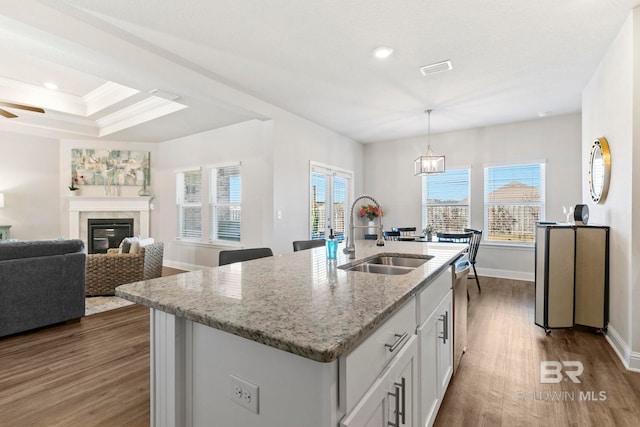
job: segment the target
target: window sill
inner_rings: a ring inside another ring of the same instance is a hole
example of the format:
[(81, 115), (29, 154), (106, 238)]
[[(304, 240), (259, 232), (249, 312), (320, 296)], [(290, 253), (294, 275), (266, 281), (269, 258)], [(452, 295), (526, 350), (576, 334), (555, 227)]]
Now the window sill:
[(195, 247), (212, 248), (227, 248), (238, 249), (242, 248), (242, 244), (238, 242), (213, 241), (209, 242), (205, 242), (198, 240), (176, 239), (175, 243), (179, 245)]
[(532, 251), (534, 248), (534, 243), (515, 242), (509, 243), (510, 242), (488, 241), (482, 241), (481, 244), (482, 247), (490, 248), (503, 249), (510, 249), (528, 251)]

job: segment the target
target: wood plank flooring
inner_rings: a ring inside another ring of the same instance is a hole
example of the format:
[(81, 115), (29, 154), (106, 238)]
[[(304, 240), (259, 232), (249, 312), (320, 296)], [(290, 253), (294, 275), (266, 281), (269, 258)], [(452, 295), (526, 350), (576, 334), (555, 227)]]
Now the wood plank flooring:
[[(85, 427), (92, 426), (148, 426), (150, 422), (149, 309), (138, 305), (134, 305), (82, 318), (81, 320), (0, 339), (0, 427), (45, 426)], [(177, 274), (183, 271), (164, 267), (163, 276)]]
[[(463, 357), (458, 373), (452, 380), (435, 423), (436, 427), (469, 426), (511, 427), (516, 426), (580, 426), (640, 426), (640, 374), (627, 371), (604, 337), (585, 330), (553, 330), (549, 336), (534, 323), (534, 286), (532, 282), (481, 278), (482, 294), (478, 293), (474, 286), (470, 288), (471, 299), (468, 312), (469, 334), (466, 353)], [(540, 379), (540, 361), (580, 361), (585, 371), (578, 377), (580, 384), (566, 379), (557, 384), (541, 384)]]
[(0, 339), (0, 426), (148, 426), (150, 418), (149, 399), (149, 308), (134, 305), (86, 317), (79, 321)]
[[(533, 283), (482, 278), (483, 293), (479, 294), (473, 285), (470, 292), (468, 352), (463, 357), (460, 369), (452, 381), (436, 421), (438, 427), (465, 426), (640, 426), (640, 374), (626, 371), (604, 337), (580, 330), (555, 330), (548, 336), (533, 323)], [(81, 321), (0, 339), (0, 426), (148, 426), (150, 421), (149, 409), (149, 314), (147, 308), (135, 305), (87, 317)], [(539, 363), (546, 360), (576, 360), (585, 364), (580, 385), (567, 380), (557, 384), (540, 384)], [(580, 400), (580, 391), (598, 399), (602, 390), (607, 400)]]

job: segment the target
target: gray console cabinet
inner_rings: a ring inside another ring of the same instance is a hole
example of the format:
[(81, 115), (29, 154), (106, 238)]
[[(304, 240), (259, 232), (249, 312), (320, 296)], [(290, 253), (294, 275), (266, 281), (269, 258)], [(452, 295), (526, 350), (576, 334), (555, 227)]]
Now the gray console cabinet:
[(575, 325), (587, 326), (601, 332), (606, 331), (608, 322), (609, 256), (609, 227), (602, 226), (538, 223), (536, 227), (535, 244), (535, 324), (544, 328), (548, 334), (552, 328), (569, 328)]

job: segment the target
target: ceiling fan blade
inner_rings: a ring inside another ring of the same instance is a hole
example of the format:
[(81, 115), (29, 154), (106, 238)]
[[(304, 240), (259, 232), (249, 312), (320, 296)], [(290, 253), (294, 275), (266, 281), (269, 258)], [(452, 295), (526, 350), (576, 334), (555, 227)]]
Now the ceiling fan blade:
[(0, 105), (12, 108), (20, 109), (39, 113), (44, 113), (44, 109), (38, 107), (34, 107), (21, 104), (19, 104), (4, 102), (0, 101)]
[(18, 116), (16, 115), (11, 113), (5, 110), (1, 109), (0, 110), (0, 115), (6, 118), (15, 118)]

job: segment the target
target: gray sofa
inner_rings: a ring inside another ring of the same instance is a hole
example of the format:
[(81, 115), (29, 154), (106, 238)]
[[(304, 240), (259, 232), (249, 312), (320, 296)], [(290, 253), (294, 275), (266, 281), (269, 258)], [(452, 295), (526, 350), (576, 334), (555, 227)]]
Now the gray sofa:
[(0, 337), (62, 322), (84, 316), (85, 310), (85, 255), (83, 240), (48, 240), (21, 242), (0, 242)]

